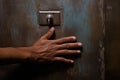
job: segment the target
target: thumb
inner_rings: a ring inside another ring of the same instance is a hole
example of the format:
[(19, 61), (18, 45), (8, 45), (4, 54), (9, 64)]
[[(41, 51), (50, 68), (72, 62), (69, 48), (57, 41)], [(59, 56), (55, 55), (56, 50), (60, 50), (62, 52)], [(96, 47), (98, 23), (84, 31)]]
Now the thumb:
[(55, 28), (53, 27), (51, 27), (49, 31), (44, 35), (40, 38), (44, 39), (48, 39), (54, 34)]

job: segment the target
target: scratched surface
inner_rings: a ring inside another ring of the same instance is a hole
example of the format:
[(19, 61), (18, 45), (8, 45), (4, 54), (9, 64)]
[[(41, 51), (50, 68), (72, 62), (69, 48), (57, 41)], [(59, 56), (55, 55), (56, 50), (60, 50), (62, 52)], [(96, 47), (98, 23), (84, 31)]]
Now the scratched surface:
[(101, 76), (102, 74), (101, 69), (100, 44), (102, 38), (103, 32), (101, 12), (102, 3), (101, 5), (102, 0), (0, 0), (0, 46), (2, 47), (6, 47), (10, 46), (14, 47), (23, 46), (29, 46), (33, 44), (38, 38), (48, 30), (48, 27), (44, 26), (39, 26), (38, 17), (38, 11), (41, 10), (62, 10), (63, 12), (62, 22), (62, 26), (58, 27), (56, 27), (57, 34), (57, 38), (61, 37), (62, 36), (66, 36), (75, 35), (78, 39), (78, 41), (82, 42), (84, 46), (83, 52), (80, 58), (77, 58), (74, 65), (58, 64), (51, 64), (46, 66), (41, 65), (23, 64), (3, 65), (0, 66), (0, 80), (8, 79), (9, 80), (61, 80), (101, 80)]

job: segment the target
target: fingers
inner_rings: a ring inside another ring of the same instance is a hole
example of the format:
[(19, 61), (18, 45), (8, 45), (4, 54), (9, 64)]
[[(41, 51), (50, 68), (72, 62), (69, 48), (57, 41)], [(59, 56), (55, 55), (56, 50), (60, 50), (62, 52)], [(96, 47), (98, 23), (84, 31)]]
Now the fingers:
[(52, 60), (57, 61), (69, 63), (74, 63), (74, 61), (70, 59), (68, 59), (61, 57), (54, 57), (54, 59)]
[(58, 45), (58, 48), (56, 49), (69, 49), (74, 48), (78, 48), (82, 47), (82, 43), (66, 43), (64, 44)]
[(55, 43), (58, 44), (67, 43), (71, 42), (75, 42), (76, 41), (76, 37), (74, 36), (70, 36), (72, 37), (66, 37), (55, 40)]
[(49, 39), (53, 34), (55, 30), (55, 28), (53, 26), (46, 34), (41, 37), (41, 39)]
[(63, 55), (71, 55), (80, 54), (80, 50), (60, 50), (56, 52), (56, 56)]

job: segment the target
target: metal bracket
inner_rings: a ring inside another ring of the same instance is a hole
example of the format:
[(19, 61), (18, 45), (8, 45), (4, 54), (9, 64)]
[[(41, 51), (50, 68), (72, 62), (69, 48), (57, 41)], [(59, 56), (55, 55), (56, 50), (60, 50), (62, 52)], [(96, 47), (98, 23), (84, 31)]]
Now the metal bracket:
[(61, 11), (48, 11), (42, 10), (40, 11), (39, 12), (39, 22), (40, 26), (61, 26)]

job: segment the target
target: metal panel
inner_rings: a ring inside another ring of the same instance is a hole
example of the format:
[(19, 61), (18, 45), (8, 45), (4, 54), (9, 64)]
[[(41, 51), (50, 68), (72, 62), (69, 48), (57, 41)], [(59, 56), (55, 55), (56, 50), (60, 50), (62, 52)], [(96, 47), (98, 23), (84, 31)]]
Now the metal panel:
[(1, 66), (0, 75), (1, 79), (22, 80), (26, 79), (27, 80), (99, 80), (102, 78), (101, 65), (102, 61), (100, 55), (101, 52), (102, 54), (102, 49), (101, 49), (103, 33), (102, 8), (102, 0), (0, 0), (1, 2), (0, 4), (2, 4), (0, 8), (2, 11), (0, 14), (1, 19), (0, 20), (1, 25), (0, 26), (0, 37), (1, 43), (0, 45), (4, 47), (7, 46), (11, 46), (15, 47), (20, 46), (29, 46), (33, 44), (36, 40), (48, 30), (48, 27), (39, 26), (38, 19), (38, 14), (39, 10), (62, 10), (63, 12), (63, 16), (62, 20), (63, 20), (62, 26), (56, 27), (56, 38), (63, 37), (61, 36), (66, 36), (75, 35), (78, 39), (78, 41), (83, 42), (84, 46), (84, 49), (81, 57), (75, 60), (75, 64), (74, 65), (62, 64), (56, 64), (42, 65), (22, 64), (18, 64), (7, 66)]
[(106, 31), (105, 42), (104, 40), (105, 46), (105, 54), (106, 70), (106, 80), (120, 80), (120, 49), (119, 51), (120, 47), (120, 8), (119, 10), (120, 4), (120, 0), (105, 0), (105, 19)]

